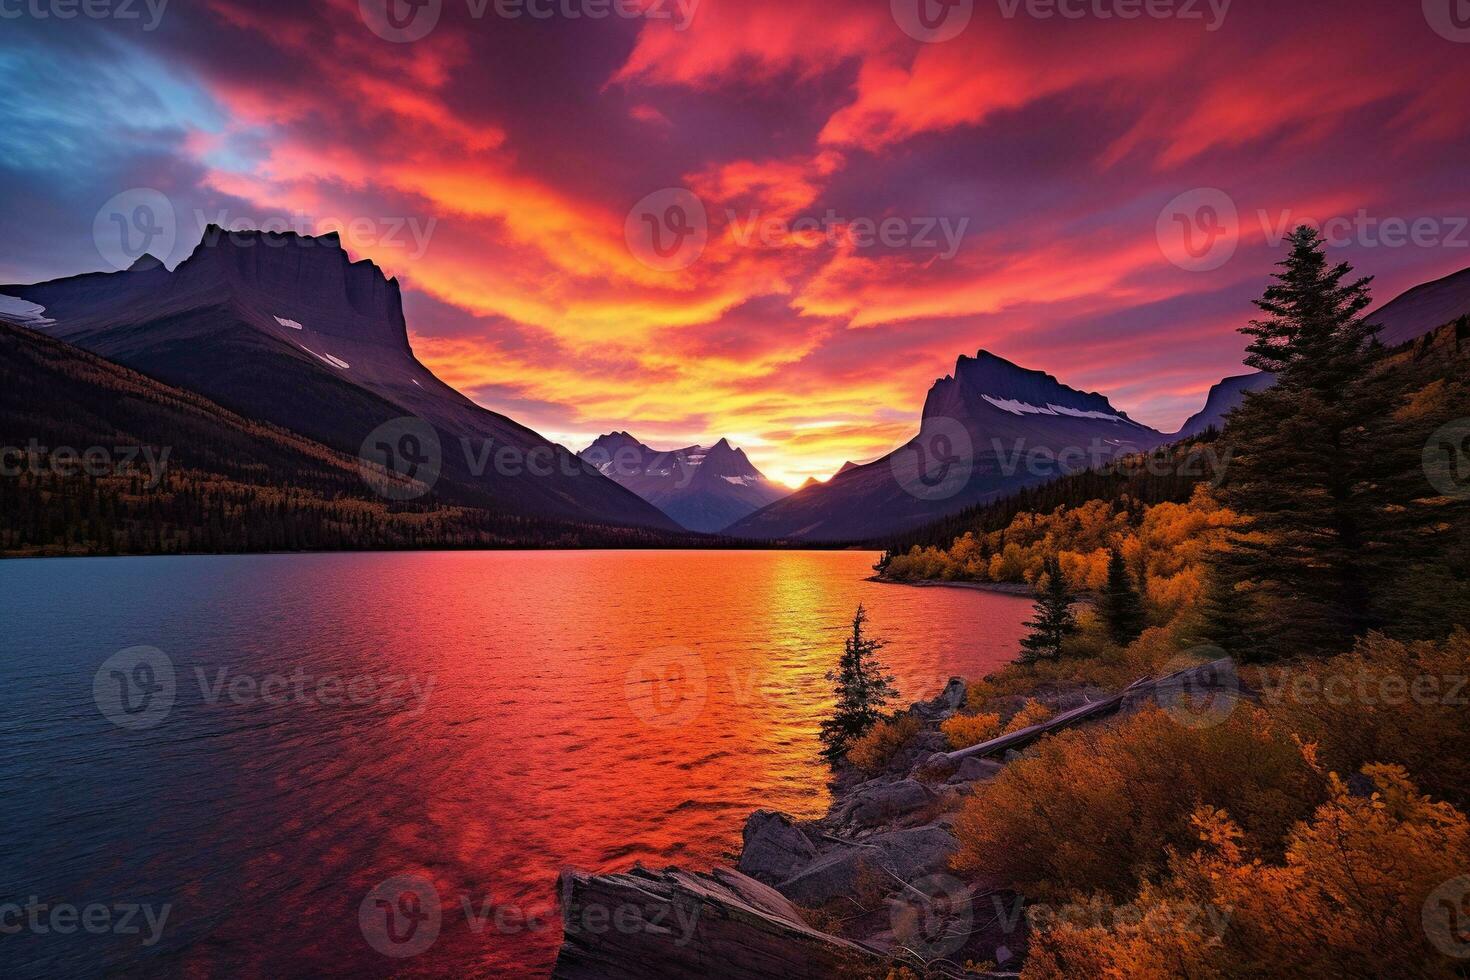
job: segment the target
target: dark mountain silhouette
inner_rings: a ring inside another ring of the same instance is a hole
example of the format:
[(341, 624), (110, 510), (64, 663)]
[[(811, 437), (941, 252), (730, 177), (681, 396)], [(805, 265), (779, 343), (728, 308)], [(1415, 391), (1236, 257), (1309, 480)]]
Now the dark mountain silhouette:
[(671, 451), (656, 451), (626, 432), (614, 432), (600, 437), (580, 455), (605, 475), (653, 504), (687, 530), (715, 533), (757, 510), (789, 494), (789, 490), (768, 480), (749, 460), (743, 451), (721, 439), (711, 447), (693, 446)]
[(1197, 413), (1189, 418), (1174, 438), (1193, 438), (1211, 428), (1223, 429), (1225, 415), (1242, 403), (1247, 392), (1263, 390), (1276, 383), (1274, 375), (1260, 372), (1226, 378), (1212, 387), (1207, 397), (1205, 406)]
[(1446, 277), (1412, 288), (1368, 315), (1369, 320), (1383, 327), (1378, 338), (1385, 346), (1392, 348), (1424, 336), (1446, 324), (1470, 314), (1470, 268)]
[[(584, 547), (667, 547), (697, 544), (693, 536), (641, 529), (539, 520), (505, 512), (485, 490), (442, 484), (432, 495), (409, 501), (387, 501), (364, 480), (362, 460), (289, 430), (237, 414), (195, 393), (168, 385), (36, 331), (0, 321), (0, 445), (5, 446), (6, 477), (0, 480), (0, 554), (131, 554), (435, 548)], [(63, 450), (101, 456), (85, 464)]]
[(318, 237), (258, 232), (226, 232), (212, 225), (193, 254), (171, 272), (147, 255), (125, 272), (87, 274), (34, 285), (0, 286), (0, 293), (40, 306), (52, 323), (39, 329), (171, 385), (193, 390), (248, 418), (267, 421), (299, 433), (340, 452), (357, 454), (370, 434), (392, 420), (411, 416), (432, 425), (442, 446), (442, 483), (489, 495), (495, 506), (508, 513), (553, 520), (677, 529), (663, 513), (528, 428), (477, 405), (440, 380), (415, 358), (408, 341), (399, 285), (369, 260), (351, 261), (334, 233)]
[[(1446, 324), (1470, 315), (1470, 268), (1445, 278), (1416, 286), (1368, 314), (1367, 319), (1381, 326), (1378, 341), (1390, 349), (1428, 337)], [(1176, 438), (1190, 438), (1211, 427), (1223, 428), (1225, 415), (1242, 403), (1247, 392), (1262, 390), (1275, 382), (1273, 376), (1259, 372), (1226, 378), (1211, 388), (1203, 409), (1188, 420), (1177, 434)]]
[(1039, 371), (1027, 370), (984, 350), (974, 358), (960, 357), (954, 375), (935, 382), (924, 405), (919, 435), (892, 453), (872, 463), (845, 468), (829, 482), (807, 487), (731, 526), (726, 532), (736, 536), (811, 542), (873, 541), (1077, 470), (1103, 464), (1118, 455), (1150, 448), (1164, 442), (1164, 436), (1113, 408), (1104, 395), (1080, 392)]

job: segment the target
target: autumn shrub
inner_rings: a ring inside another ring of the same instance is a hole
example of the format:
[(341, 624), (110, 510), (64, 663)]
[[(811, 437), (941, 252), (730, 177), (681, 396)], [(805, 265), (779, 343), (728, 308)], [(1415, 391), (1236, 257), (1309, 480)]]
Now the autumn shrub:
[(989, 876), (1036, 900), (1098, 892), (1120, 899), (1135, 893), (1141, 880), (1163, 871), (1168, 847), (1187, 852), (1197, 841), (1189, 819), (1198, 804), (1230, 808), (1254, 844), (1279, 847), (1293, 821), (1306, 817), (1321, 796), (1322, 781), (1294, 741), (1259, 710), (1242, 704), (1213, 727), (1189, 727), (1161, 709), (1148, 709), (1110, 728), (1082, 727), (1045, 738), (969, 797), (955, 824), (961, 847), (953, 862), (958, 872)]
[(1324, 765), (1336, 772), (1354, 772), (1367, 763), (1392, 763), (1404, 766), (1419, 785), (1436, 798), (1470, 809), (1470, 634), (1461, 628), (1443, 642), (1397, 642), (1376, 633), (1359, 642), (1354, 651), (1323, 662), (1264, 672), (1259, 682), (1265, 700), (1283, 724), (1317, 745)]
[(868, 733), (854, 741), (848, 752), (848, 760), (868, 772), (881, 771), (901, 748), (918, 734), (922, 726), (918, 718), (908, 713), (901, 713), (891, 718), (878, 721)]
[(992, 739), (1001, 734), (1001, 720), (999, 714), (989, 713), (980, 714), (957, 714), (942, 723), (941, 730), (946, 737), (952, 750), (956, 750), (970, 747)]
[(1010, 734), (1049, 720), (1055, 715), (1054, 711), (1045, 705), (1033, 699), (1028, 699), (1020, 710), (1012, 717), (1003, 730), (1001, 734)]
[(1204, 845), (1192, 854), (1174, 854), (1166, 879), (1143, 887), (1128, 913), (1093, 923), (1062, 917), (1036, 924), (1023, 979), (1038, 980), (1082, 976), (1145, 978), (1286, 976), (1327, 980), (1345, 976), (1431, 978), (1463, 976), (1464, 961), (1451, 955), (1463, 948), (1463, 916), (1470, 856), (1470, 822), (1451, 805), (1422, 796), (1401, 766), (1369, 765), (1362, 770), (1375, 789), (1370, 795), (1354, 794), (1336, 775), (1330, 778), (1330, 798), (1291, 832), (1281, 860), (1266, 860), (1248, 844), (1249, 835), (1225, 812), (1205, 805), (1192, 814), (1192, 826)]

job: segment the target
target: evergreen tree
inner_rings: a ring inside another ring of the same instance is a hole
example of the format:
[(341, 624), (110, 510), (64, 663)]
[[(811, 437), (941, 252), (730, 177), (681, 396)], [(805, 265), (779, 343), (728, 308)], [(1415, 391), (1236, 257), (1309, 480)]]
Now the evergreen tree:
[(1113, 641), (1120, 646), (1126, 646), (1140, 636), (1146, 624), (1143, 602), (1129, 574), (1126, 562), (1120, 549), (1113, 547), (1110, 552), (1107, 583), (1101, 598), (1100, 611)]
[(1371, 302), (1368, 279), (1346, 280), (1352, 269), (1347, 263), (1328, 266), (1322, 238), (1305, 226), (1290, 236), (1290, 252), (1257, 305), (1265, 315), (1241, 330), (1251, 338), (1247, 364), (1278, 375), (1274, 388), (1248, 395), (1244, 404), (1230, 415), (1226, 436), (1235, 452), (1221, 491), (1222, 502), (1249, 518), (1249, 526), (1233, 534), (1211, 573), (1221, 594), (1243, 599), (1238, 583), (1250, 584), (1245, 594), (1259, 607), (1244, 614), (1258, 621), (1269, 642), (1254, 652), (1267, 657), (1347, 649), (1353, 637), (1375, 627), (1367, 553), (1382, 546), (1383, 503), (1373, 476), (1376, 429), (1393, 410), (1380, 387), (1367, 383), (1382, 353), (1361, 313)]
[(892, 676), (888, 675), (876, 656), (884, 642), (865, 636), (864, 629), (867, 619), (865, 608), (859, 604), (852, 622), (852, 633), (845, 641), (843, 654), (836, 669), (826, 675), (835, 685), (836, 707), (833, 717), (823, 722), (820, 731), (820, 738), (824, 746), (822, 755), (834, 765), (844, 758), (853, 741), (865, 735), (882, 716), (882, 709), (890, 699), (898, 696)]
[(1057, 660), (1061, 655), (1063, 643), (1077, 631), (1077, 623), (1070, 609), (1077, 599), (1065, 578), (1057, 558), (1052, 557), (1045, 559), (1043, 575), (1038, 583), (1037, 599), (1033, 619), (1024, 624), (1032, 631), (1019, 642), (1022, 648), (1020, 659), (1023, 663), (1033, 663), (1043, 659)]

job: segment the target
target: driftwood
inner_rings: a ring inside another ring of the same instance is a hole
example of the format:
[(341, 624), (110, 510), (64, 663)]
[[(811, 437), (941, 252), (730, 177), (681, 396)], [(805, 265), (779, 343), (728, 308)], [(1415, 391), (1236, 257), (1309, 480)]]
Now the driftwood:
[(1044, 722), (962, 749), (936, 755), (933, 762), (956, 765), (968, 758), (982, 758), (1024, 748), (1042, 737), (1074, 726), (1082, 722), (1111, 714), (1147, 701), (1166, 702), (1198, 692), (1209, 691), (1212, 695), (1232, 699), (1238, 697), (1239, 688), (1232, 660), (1226, 659), (1181, 670), (1160, 678), (1140, 678), (1119, 694), (1066, 711)]

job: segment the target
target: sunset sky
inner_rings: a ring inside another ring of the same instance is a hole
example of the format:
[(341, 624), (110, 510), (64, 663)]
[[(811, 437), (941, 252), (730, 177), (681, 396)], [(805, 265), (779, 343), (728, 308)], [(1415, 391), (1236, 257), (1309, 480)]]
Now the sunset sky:
[[(980, 347), (1109, 397), (1136, 418), (1171, 432), (1200, 405), (1209, 385), (1240, 369), (1242, 324), (1291, 223), (1346, 217), (1342, 254), (1376, 279), (1379, 299), (1469, 266), (1470, 34), (1437, 17), (1434, 0), (1244, 0), (1188, 3), (1201, 17), (1106, 17), (1142, 2), (1073, 0), (1074, 17), (1032, 15), (1052, 6), (978, 0), (955, 38), (919, 41), (900, 0), (537, 0), (548, 18), (471, 0), (442, 0), (434, 28), (414, 42), (381, 38), (370, 0), (172, 0), (158, 19), (138, 0), (139, 19), (36, 18), (29, 0), (0, 23), (0, 281), (33, 281), (105, 267), (91, 233), (103, 202), (133, 188), (156, 188), (173, 203), (178, 230), (169, 265), (189, 254), (206, 222), (316, 229), (351, 220), (345, 244), (402, 279), (414, 349), (440, 376), (481, 402), (579, 450), (598, 433), (623, 428), (662, 448), (727, 436), (771, 476), (793, 483), (884, 452), (913, 433), (927, 387)], [(687, 267), (655, 268), (625, 234), (634, 205), (669, 187), (691, 191), (708, 215), (708, 245)], [(1213, 269), (1170, 261), (1171, 216), (1220, 200), (1199, 188), (1220, 189), (1237, 208), (1239, 249)], [(805, 218), (839, 225), (833, 233), (751, 234), (754, 227)], [(1419, 242), (1385, 243), (1383, 221), (1420, 222)], [(859, 241), (858, 229), (890, 221), (889, 241)]]

